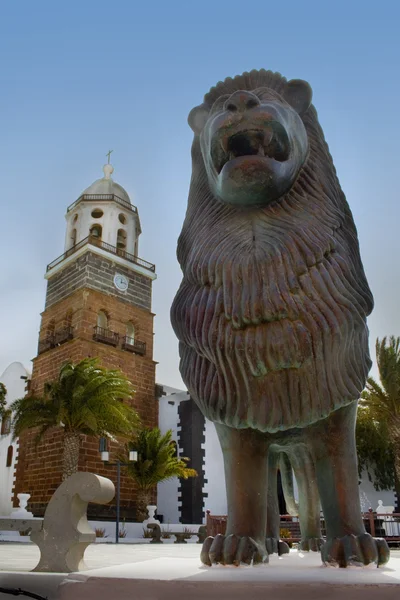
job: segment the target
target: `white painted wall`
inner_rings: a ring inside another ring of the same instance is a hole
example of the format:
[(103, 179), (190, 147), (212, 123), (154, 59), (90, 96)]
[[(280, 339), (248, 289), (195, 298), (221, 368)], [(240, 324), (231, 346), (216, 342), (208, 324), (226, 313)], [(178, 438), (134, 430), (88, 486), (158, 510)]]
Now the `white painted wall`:
[[(167, 395), (160, 398), (159, 403), (159, 428), (163, 434), (170, 429), (173, 431), (172, 439), (178, 443), (178, 419), (179, 421), (178, 411), (179, 403), (189, 399), (189, 394), (178, 389), (162, 386)], [(169, 523), (180, 523), (180, 501), (178, 501), (178, 493), (179, 481), (177, 477), (172, 479), (158, 484), (157, 495), (157, 512), (164, 517), (164, 527)]]
[[(119, 530), (126, 530), (126, 538), (119, 538), (119, 543), (150, 543), (150, 538), (143, 538), (144, 530), (149, 530), (141, 523), (127, 523), (121, 522)], [(116, 530), (115, 522), (95, 521), (89, 521), (89, 525), (94, 532), (97, 529), (104, 530), (104, 537), (95, 539), (97, 543), (114, 543)], [(189, 529), (196, 534), (201, 524), (191, 524), (171, 523), (161, 525), (161, 531), (180, 532)], [(8, 541), (16, 543), (30, 543), (30, 536), (20, 536), (19, 532), (5, 531), (0, 531), (0, 542)], [(173, 534), (170, 539), (163, 539), (162, 543), (166, 544), (175, 542), (176, 538)], [(186, 543), (197, 543), (199, 538), (195, 535), (188, 539)]]
[[(147, 530), (147, 527), (141, 523), (128, 523), (120, 522), (120, 530), (126, 529), (127, 535), (125, 539), (134, 539), (138, 540), (143, 538), (143, 530)], [(95, 521), (89, 521), (90, 526), (94, 529), (104, 529), (107, 537), (107, 541), (114, 541), (115, 539), (116, 527), (115, 522)], [(175, 523), (165, 524), (160, 524), (161, 530), (166, 530), (180, 532), (185, 530), (187, 528), (194, 532), (198, 532), (199, 524), (187, 524)], [(191, 541), (195, 543), (198, 541), (198, 537), (192, 537)]]
[[(396, 504), (394, 491), (376, 491), (372, 482), (369, 481), (367, 473), (363, 471), (361, 482), (359, 486), (360, 501), (361, 507), (364, 512), (368, 511), (370, 507), (375, 511), (378, 505), (378, 500), (382, 500), (384, 506), (395, 506)], [(295, 499), (298, 503), (298, 486), (294, 475), (294, 493)]]
[(371, 507), (375, 511), (378, 505), (378, 500), (382, 500), (384, 506), (396, 506), (395, 494), (394, 491), (376, 491), (374, 487), (372, 482), (369, 481), (367, 473), (363, 471), (360, 486), (359, 484), (360, 495), (365, 505), (362, 509), (366, 511)]
[(222, 452), (214, 423), (206, 419), (205, 430), (205, 443), (202, 445), (205, 450), (205, 478), (208, 482), (204, 484), (203, 491), (209, 495), (204, 499), (205, 510), (210, 510), (211, 514), (218, 515), (227, 515), (227, 502), (225, 484), (225, 477)]
[[(8, 516), (12, 511), (12, 490), (15, 477), (15, 466), (18, 446), (18, 442), (12, 442), (12, 434), (0, 435), (0, 516)], [(12, 362), (6, 369), (0, 377), (0, 381), (7, 387), (7, 407), (16, 399), (25, 396), (25, 380), (21, 379), (21, 375), (30, 378), (30, 374), (20, 362)], [(11, 467), (6, 467), (7, 454), (9, 445), (13, 445), (13, 458)], [(29, 489), (25, 491), (29, 494)]]
[[(75, 228), (77, 230), (76, 243), (86, 238), (89, 234), (91, 227), (95, 224), (102, 226), (102, 241), (113, 246), (117, 246), (117, 233), (120, 228), (126, 231), (126, 251), (134, 255), (135, 243), (138, 234), (136, 225), (137, 223), (137, 218), (133, 212), (125, 209), (114, 201), (106, 202), (92, 202), (81, 202), (71, 211), (66, 216), (67, 225), (66, 229), (65, 246), (65, 252), (72, 247), (72, 233)], [(94, 209), (99, 209), (103, 211), (103, 216), (99, 218), (93, 218), (91, 215)], [(123, 225), (119, 219), (119, 215), (123, 215), (127, 221)], [(75, 216), (79, 217), (75, 222)]]

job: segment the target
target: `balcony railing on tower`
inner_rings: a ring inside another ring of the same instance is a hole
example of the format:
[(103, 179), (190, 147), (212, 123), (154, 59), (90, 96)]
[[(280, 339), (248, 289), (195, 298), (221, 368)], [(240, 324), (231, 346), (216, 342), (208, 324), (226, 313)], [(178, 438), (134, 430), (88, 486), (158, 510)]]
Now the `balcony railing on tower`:
[(54, 344), (55, 346), (60, 345), (72, 339), (73, 337), (73, 327), (69, 326), (63, 328), (56, 331), (54, 335)]
[(49, 334), (44, 338), (38, 341), (38, 354), (39, 355), (53, 348), (54, 348), (54, 334)]
[(121, 249), (104, 242), (100, 239), (98, 237), (89, 235), (85, 238), (76, 244), (53, 261), (47, 266), (47, 272), (48, 272), (59, 264), (64, 260), (75, 253), (86, 245), (89, 244), (100, 248), (110, 253), (121, 257), (128, 261), (146, 269), (152, 272), (155, 272), (155, 265)]
[(119, 334), (115, 332), (108, 329), (102, 327), (96, 326), (94, 328), (93, 340), (101, 342), (110, 345), (114, 346), (118, 346), (119, 340)]
[(122, 344), (122, 349), (142, 355), (144, 355), (146, 351), (146, 343), (135, 339), (131, 337), (127, 336), (126, 335), (123, 339)]
[(38, 347), (38, 355), (39, 355), (51, 349), (61, 345), (72, 339), (73, 339), (73, 326), (68, 326), (57, 330), (53, 333), (48, 333), (43, 339), (39, 340)]
[(126, 209), (135, 213), (137, 213), (137, 207), (133, 205), (129, 202), (125, 200), (114, 194), (83, 194), (73, 203), (67, 208), (67, 212), (69, 212), (79, 203), (84, 201), (88, 201), (105, 202), (113, 201), (122, 206)]

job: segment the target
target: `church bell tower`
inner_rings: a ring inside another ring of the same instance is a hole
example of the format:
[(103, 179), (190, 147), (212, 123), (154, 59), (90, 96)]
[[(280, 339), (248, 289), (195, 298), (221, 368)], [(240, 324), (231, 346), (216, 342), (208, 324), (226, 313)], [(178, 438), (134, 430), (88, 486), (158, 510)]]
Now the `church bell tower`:
[[(56, 379), (60, 366), (67, 360), (78, 361), (86, 357), (98, 357), (103, 366), (122, 370), (132, 383), (136, 391), (131, 403), (139, 415), (144, 426), (155, 427), (158, 423), (158, 404), (155, 393), (155, 363), (153, 359), (153, 341), (152, 284), (156, 277), (155, 266), (139, 257), (139, 237), (141, 233), (139, 214), (124, 188), (112, 179), (113, 167), (110, 163), (103, 166), (104, 176), (93, 183), (67, 209), (64, 253), (49, 264), (46, 271), (47, 288), (45, 306), (41, 322), (37, 356), (33, 360), (33, 366), (30, 393), (42, 394), (45, 383)], [(47, 434), (36, 450), (33, 431), (23, 434), (20, 439), (14, 494), (26, 492), (31, 494), (29, 508), (37, 516), (41, 516), (51, 496), (61, 482), (63, 430), (56, 428)], [(106, 442), (82, 435), (80, 453), (79, 471), (92, 471), (115, 480), (114, 470), (103, 466), (99, 452)], [(131, 516), (134, 505), (134, 484), (126, 477), (121, 478), (121, 516)], [(111, 518), (113, 507), (94, 507), (90, 506), (94, 517), (105, 510)]]

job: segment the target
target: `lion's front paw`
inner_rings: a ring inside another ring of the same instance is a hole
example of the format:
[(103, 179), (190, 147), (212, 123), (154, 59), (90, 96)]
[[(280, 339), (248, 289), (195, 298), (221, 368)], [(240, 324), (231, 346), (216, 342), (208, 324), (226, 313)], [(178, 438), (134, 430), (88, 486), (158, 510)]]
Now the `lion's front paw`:
[(311, 538), (306, 538), (302, 539), (299, 546), (299, 550), (307, 552), (310, 551), (315, 552), (319, 552), (324, 544), (325, 543), (323, 539), (321, 538), (313, 538), (309, 537)]
[(389, 548), (385, 540), (381, 539), (375, 539), (367, 533), (358, 536), (352, 535), (348, 535), (341, 538), (328, 539), (322, 547), (321, 555), (324, 563), (331, 566), (335, 566), (344, 568), (348, 566), (362, 566), (374, 563), (379, 566), (386, 563), (389, 559), (390, 555)]
[(214, 564), (233, 565), (238, 566), (241, 564), (254, 565), (268, 562), (268, 554), (265, 547), (258, 543), (250, 537), (241, 537), (234, 535), (225, 536), (219, 533), (215, 538), (211, 537), (206, 538), (201, 551), (201, 559), (202, 563), (208, 566)]
[(270, 537), (266, 537), (266, 547), (268, 554), (272, 554), (276, 553), (280, 556), (289, 553), (290, 549), (287, 543), (282, 540), (276, 538)]

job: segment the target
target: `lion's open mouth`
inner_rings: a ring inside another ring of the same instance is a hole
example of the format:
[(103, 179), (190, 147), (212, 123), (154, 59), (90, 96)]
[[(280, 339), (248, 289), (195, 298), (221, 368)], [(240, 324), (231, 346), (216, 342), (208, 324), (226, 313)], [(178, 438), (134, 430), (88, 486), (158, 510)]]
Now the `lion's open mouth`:
[(288, 160), (290, 152), (289, 140), (286, 132), (283, 126), (279, 122), (275, 121), (269, 123), (268, 126), (262, 129), (250, 129), (238, 131), (234, 133), (225, 133), (218, 131), (214, 136), (211, 147), (211, 154), (214, 166), (219, 175), (225, 164), (231, 160), (239, 157), (250, 156), (255, 156), (266, 157), (281, 162)]

